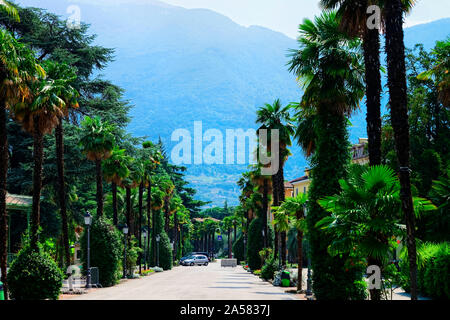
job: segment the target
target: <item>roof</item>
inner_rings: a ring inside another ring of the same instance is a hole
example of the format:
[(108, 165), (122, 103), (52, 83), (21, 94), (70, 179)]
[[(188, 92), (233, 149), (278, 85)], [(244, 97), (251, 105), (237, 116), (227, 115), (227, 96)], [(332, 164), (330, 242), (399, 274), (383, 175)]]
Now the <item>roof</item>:
[(305, 181), (309, 179), (309, 178), (306, 174), (305, 176), (298, 178), (295, 179), (290, 181), (291, 184), (296, 184), (294, 183)]
[(29, 207), (32, 206), (32, 198), (31, 196), (27, 196), (11, 194), (7, 193), (6, 196), (6, 204), (7, 208), (24, 208), (24, 209)]
[(284, 184), (284, 188), (293, 188), (294, 186), (289, 182), (285, 181)]

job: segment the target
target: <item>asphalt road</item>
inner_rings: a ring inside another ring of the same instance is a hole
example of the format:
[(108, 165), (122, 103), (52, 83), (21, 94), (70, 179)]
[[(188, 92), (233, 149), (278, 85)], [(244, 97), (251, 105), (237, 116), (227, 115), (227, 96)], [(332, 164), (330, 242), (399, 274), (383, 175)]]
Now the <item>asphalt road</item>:
[(111, 288), (91, 289), (88, 294), (66, 296), (65, 299), (76, 300), (297, 300), (296, 296), (284, 292), (284, 288), (276, 287), (244, 270), (241, 266), (235, 268), (227, 267), (220, 267), (220, 260), (207, 266), (182, 266), (176, 267), (171, 270), (153, 274), (139, 279), (125, 280)]

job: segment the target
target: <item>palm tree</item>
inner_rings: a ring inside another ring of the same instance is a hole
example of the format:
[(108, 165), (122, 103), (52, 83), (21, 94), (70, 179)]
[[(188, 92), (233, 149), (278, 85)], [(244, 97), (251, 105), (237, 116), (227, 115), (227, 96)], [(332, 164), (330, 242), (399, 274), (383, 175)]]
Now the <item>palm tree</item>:
[(42, 185), (42, 167), (44, 155), (43, 142), (43, 138), (45, 134), (50, 134), (60, 121), (63, 116), (67, 114), (67, 105), (64, 100), (60, 98), (61, 92), (61, 85), (53, 80), (46, 78), (40, 78), (32, 83), (33, 101), (29, 104), (26, 102), (19, 102), (14, 107), (14, 116), (22, 125), (25, 131), (29, 132), (33, 137), (33, 156), (34, 160), (33, 175), (33, 194), (32, 217), (31, 240), (30, 244), (33, 248), (37, 248), (39, 224), (40, 224), (40, 201)]
[(97, 194), (96, 193), (97, 205), (97, 214), (99, 217), (103, 215), (103, 194), (102, 171), (102, 167), (101, 165), (102, 161), (109, 158), (113, 149), (115, 141), (114, 133), (115, 127), (107, 122), (102, 122), (99, 117), (91, 118), (86, 116), (82, 123), (82, 127), (80, 133), (80, 144), (83, 153), (85, 153), (88, 159), (95, 162), (96, 168)]
[[(363, 41), (363, 45), (365, 68), (365, 72), (367, 116), (367, 126), (369, 159), (370, 165), (377, 165), (381, 164), (381, 126), (380, 97), (382, 88), (381, 81), (380, 45), (379, 30), (384, 24), (383, 14), (380, 16), (381, 20), (379, 26), (369, 29), (367, 23), (372, 13), (367, 13), (367, 8), (371, 5), (377, 5), (381, 10), (385, 9), (386, 1), (352, 0), (321, 0), (321, 6), (326, 9), (337, 9), (338, 16), (340, 17), (340, 29), (351, 37), (360, 36)], [(410, 11), (415, 1), (413, 0), (401, 0), (404, 11)]]
[[(258, 110), (257, 111), (257, 118), (256, 122), (262, 125), (259, 129), (265, 129), (269, 130), (268, 136), (267, 147), (268, 151), (278, 153), (279, 163), (279, 170), (272, 176), (273, 194), (273, 206), (279, 206), (281, 202), (285, 200), (284, 177), (284, 164), (289, 154), (287, 147), (291, 145), (291, 137), (294, 133), (294, 126), (290, 123), (291, 118), (289, 112), (290, 106), (282, 107), (280, 100), (276, 99), (272, 105), (268, 104)], [(271, 137), (270, 130), (279, 130), (279, 143), (278, 150), (271, 150)], [(286, 232), (282, 232), (281, 234), (277, 234), (276, 239), (281, 236), (282, 256), (282, 260), (283, 266), (286, 262)], [(267, 238), (267, 217), (264, 221), (266, 240)]]
[(102, 168), (103, 174), (106, 180), (112, 184), (112, 196), (113, 218), (113, 223), (116, 227), (118, 224), (118, 218), (117, 195), (117, 186), (122, 184), (123, 179), (127, 178), (131, 172), (128, 168), (128, 164), (131, 160), (131, 158), (125, 154), (125, 149), (121, 149), (115, 145), (109, 158), (103, 161)]
[(20, 22), (20, 18), (18, 12), (16, 8), (13, 4), (6, 0), (1, 0), (0, 3), (0, 11), (5, 13), (11, 17), (17, 22)]
[[(6, 286), (7, 252), (8, 217), (6, 209), (6, 195), (8, 163), (8, 146), (6, 125), (7, 121), (7, 108), (24, 99), (28, 100), (31, 95), (27, 82), (33, 78), (39, 76), (43, 77), (45, 73), (36, 61), (33, 52), (24, 45), (17, 42), (10, 33), (0, 28), (0, 166), (1, 170), (0, 175), (0, 256), (1, 280)], [(5, 290), (6, 296), (7, 299), (7, 290)], [(2, 6), (2, 9), (7, 8)]]
[(411, 300), (417, 300), (417, 266), (416, 259), (417, 255), (415, 237), (415, 220), (411, 190), (410, 173), (410, 144), (407, 101), (407, 91), (404, 38), (403, 29), (403, 5), (401, 0), (392, 0), (387, 2), (386, 7), (385, 19), (386, 31), (386, 49), (388, 73), (388, 83), (390, 102), (390, 111), (397, 156), (400, 167), (400, 178), (402, 206), (407, 228), (407, 244), (410, 270), (411, 288)]
[[(390, 261), (392, 251), (394, 250), (391, 239), (396, 237), (403, 236), (404, 232), (401, 215), (400, 186), (395, 172), (387, 166), (373, 166), (369, 168), (356, 165), (350, 171), (348, 180), (339, 180), (342, 191), (338, 194), (326, 197), (317, 202), (332, 215), (320, 220), (317, 225), (327, 229), (333, 235), (334, 241), (330, 244), (329, 252), (333, 255), (352, 253), (350, 258), (355, 265), (359, 257), (368, 257), (368, 263), (374, 259), (380, 262), (379, 267), (383, 271)], [(436, 209), (434, 205), (428, 200), (420, 198), (414, 198), (416, 214)], [(371, 300), (381, 300), (381, 289), (370, 289)]]
[(289, 230), (289, 219), (295, 227), (297, 231), (297, 246), (298, 268), (298, 276), (297, 291), (300, 292), (302, 291), (302, 272), (303, 268), (302, 264), (303, 250), (302, 242), (303, 244), (303, 233), (306, 229), (305, 218), (305, 214), (304, 209), (308, 198), (306, 194), (301, 193), (293, 198), (289, 198), (284, 201), (279, 207), (275, 207), (274, 219), (273, 224), (285, 232)]
[(234, 220), (232, 216), (226, 216), (222, 221), (222, 228), (226, 230), (227, 234), (228, 242), (228, 258), (232, 259), (232, 248), (231, 231), (233, 227), (234, 223)]
[[(66, 267), (70, 265), (71, 256), (70, 253), (68, 226), (66, 195), (64, 165), (64, 142), (63, 119), (61, 116), (55, 130), (56, 152), (58, 179), (58, 188), (60, 209), (62, 221), (62, 229), (64, 250)], [(78, 103), (77, 98), (79, 94), (76, 89), (74, 89), (72, 85), (77, 77), (74, 69), (65, 64), (59, 64), (48, 60), (44, 61), (43, 66), (46, 71), (48, 79), (52, 82), (52, 86), (56, 89), (54, 93), (65, 102), (67, 108), (78, 108)]]
[(353, 275), (342, 277), (341, 283), (330, 283), (329, 278), (335, 278), (333, 274), (337, 272), (344, 272), (344, 261), (339, 258), (333, 258), (328, 255), (327, 250), (328, 242), (332, 240), (323, 236), (323, 233), (313, 227), (326, 213), (318, 205), (316, 201), (324, 196), (331, 195), (339, 190), (338, 179), (345, 176), (346, 166), (349, 161), (347, 125), (347, 117), (357, 108), (364, 95), (364, 87), (362, 59), (359, 39), (347, 36), (339, 30), (339, 18), (335, 12), (324, 12), (313, 21), (306, 18), (299, 28), (300, 32), (299, 43), (300, 49), (292, 51), (289, 70), (297, 75), (302, 84), (304, 92), (300, 106), (303, 110), (314, 110), (315, 151), (311, 160), (313, 166), (311, 174), (312, 180), (310, 191), (309, 213), (307, 219), (311, 249), (314, 288), (317, 299), (345, 299), (350, 298), (350, 292), (343, 289), (354, 283)]

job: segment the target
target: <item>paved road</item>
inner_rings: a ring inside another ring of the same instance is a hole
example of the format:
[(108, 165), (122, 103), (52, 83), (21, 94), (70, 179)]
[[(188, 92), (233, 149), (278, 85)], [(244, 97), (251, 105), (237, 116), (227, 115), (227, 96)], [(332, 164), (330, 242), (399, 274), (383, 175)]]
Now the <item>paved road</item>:
[(93, 289), (87, 294), (69, 296), (70, 300), (296, 300), (296, 296), (284, 292), (283, 288), (273, 286), (246, 271), (240, 266), (233, 268), (221, 268), (219, 261), (206, 266), (176, 267), (171, 270), (134, 280), (127, 280), (111, 288)]

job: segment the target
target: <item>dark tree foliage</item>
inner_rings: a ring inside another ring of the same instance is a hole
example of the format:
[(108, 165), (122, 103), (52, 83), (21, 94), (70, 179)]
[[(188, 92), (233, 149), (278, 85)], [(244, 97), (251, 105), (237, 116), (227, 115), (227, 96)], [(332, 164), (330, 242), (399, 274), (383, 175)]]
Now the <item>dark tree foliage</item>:
[[(123, 242), (121, 239), (121, 234), (109, 220), (103, 217), (93, 219), (93, 221), (90, 232), (90, 263), (91, 267), (99, 267), (99, 279), (102, 286), (106, 287), (115, 285), (120, 278), (120, 269), (123, 253)], [(87, 233), (85, 229), (80, 241), (82, 249), (82, 258), (83, 270), (87, 270)]]
[(258, 217), (251, 222), (249, 226), (248, 237), (247, 251), (248, 257), (248, 265), (251, 270), (256, 270), (261, 269), (262, 265), (262, 260), (259, 253), (263, 248), (263, 238), (262, 233), (263, 227), (263, 223), (262, 219)]
[[(151, 259), (150, 264), (152, 266), (157, 266), (158, 254), (159, 256), (159, 266), (165, 270), (169, 270), (172, 269), (173, 263), (173, 254), (172, 249), (170, 244), (170, 240), (167, 234), (164, 229), (164, 218), (161, 210), (157, 210), (159, 211), (154, 212), (155, 218), (155, 224), (153, 227), (153, 231), (156, 235), (160, 234), (159, 249), (155, 252), (157, 246), (151, 245), (150, 255)], [(152, 241), (156, 241), (154, 237), (152, 237)]]

